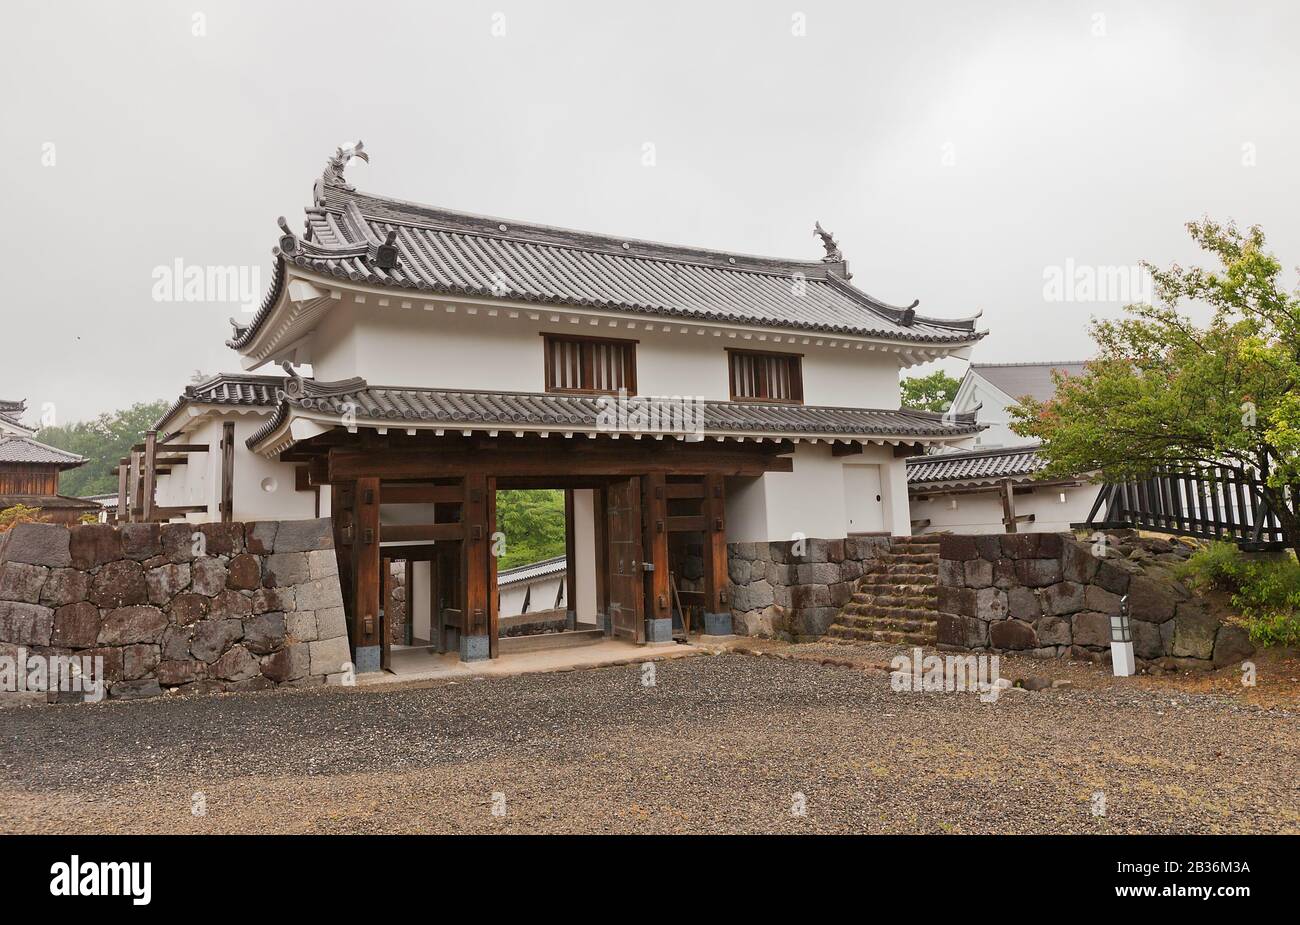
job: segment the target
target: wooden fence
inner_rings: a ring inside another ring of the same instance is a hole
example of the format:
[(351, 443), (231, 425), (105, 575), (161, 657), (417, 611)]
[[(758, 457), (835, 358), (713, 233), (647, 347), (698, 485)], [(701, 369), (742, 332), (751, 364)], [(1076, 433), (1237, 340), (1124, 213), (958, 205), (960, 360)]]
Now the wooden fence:
[[(1287, 546), (1279, 521), (1263, 499), (1257, 474), (1225, 466), (1157, 468), (1149, 478), (1104, 486), (1084, 523), (1077, 526), (1089, 529), (1131, 528), (1211, 539), (1231, 540), (1244, 549), (1279, 549)], [(1096, 520), (1104, 505), (1104, 520)]]

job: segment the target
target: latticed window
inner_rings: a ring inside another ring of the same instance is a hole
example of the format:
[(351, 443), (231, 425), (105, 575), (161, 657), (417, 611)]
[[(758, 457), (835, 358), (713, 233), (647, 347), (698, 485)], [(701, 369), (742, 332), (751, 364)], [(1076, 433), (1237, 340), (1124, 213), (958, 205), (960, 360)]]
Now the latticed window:
[(636, 393), (635, 341), (545, 335), (545, 357), (546, 367), (545, 386), (547, 391), (598, 392), (616, 392), (624, 388), (630, 395)]
[(801, 355), (792, 354), (731, 350), (729, 354), (731, 399), (739, 401), (761, 401), (801, 403), (803, 399), (801, 371)]

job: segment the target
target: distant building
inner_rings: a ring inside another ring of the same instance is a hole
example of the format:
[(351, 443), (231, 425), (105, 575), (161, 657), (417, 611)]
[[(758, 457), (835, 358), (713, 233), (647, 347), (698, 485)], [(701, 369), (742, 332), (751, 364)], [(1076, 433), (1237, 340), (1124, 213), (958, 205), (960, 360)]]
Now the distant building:
[(37, 509), (41, 517), (51, 522), (75, 523), (86, 513), (99, 514), (99, 505), (89, 500), (64, 496), (58, 493), (59, 474), (64, 470), (78, 467), (85, 463), (85, 458), (41, 443), (33, 438), (37, 430), (22, 424), (21, 417), (27, 408), (24, 401), (0, 400), (0, 511), (20, 505)]
[(1061, 532), (1086, 519), (1101, 487), (1078, 476), (1047, 481), (1034, 478), (1047, 464), (1037, 451), (1038, 444), (1014, 433), (1009, 426), (1011, 409), (1026, 397), (1043, 402), (1055, 394), (1054, 370), (1071, 377), (1085, 372), (1085, 362), (971, 364), (954, 398), (952, 412), (975, 415), (985, 429), (975, 438), (975, 449), (913, 457), (906, 462), (913, 532), (997, 533), (1010, 532), (1008, 520), (1014, 521), (1016, 532)]

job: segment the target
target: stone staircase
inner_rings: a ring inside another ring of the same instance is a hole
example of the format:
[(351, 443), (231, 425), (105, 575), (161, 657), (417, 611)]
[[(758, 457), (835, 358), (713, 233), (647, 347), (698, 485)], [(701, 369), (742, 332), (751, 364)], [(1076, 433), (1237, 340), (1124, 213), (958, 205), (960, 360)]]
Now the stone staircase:
[(888, 550), (881, 552), (877, 562), (870, 564), (858, 580), (851, 601), (845, 604), (827, 632), (826, 641), (848, 644), (867, 642), (896, 645), (933, 645), (936, 641), (939, 537), (935, 536), (892, 537)]

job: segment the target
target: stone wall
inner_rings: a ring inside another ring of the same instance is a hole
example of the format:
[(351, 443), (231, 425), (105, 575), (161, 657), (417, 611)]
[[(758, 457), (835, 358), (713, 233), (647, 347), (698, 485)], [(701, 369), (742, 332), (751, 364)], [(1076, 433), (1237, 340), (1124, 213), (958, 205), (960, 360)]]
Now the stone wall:
[(1122, 596), (1128, 595), (1135, 655), (1140, 667), (1150, 670), (1178, 670), (1219, 667), (1239, 661), (1254, 652), (1244, 627), (1221, 622), (1220, 615), (1175, 578), (1174, 568), (1192, 554), (1192, 547), (1174, 540), (1142, 538), (1132, 531), (1116, 531), (1097, 542), (1084, 542), (1069, 534), (942, 535), (939, 545), (938, 640), (940, 647), (968, 650), (1023, 651), (1042, 657), (1070, 657), (1106, 661), (1110, 658), (1110, 616), (1119, 612)]
[(742, 635), (766, 636), (812, 642), (825, 634), (843, 605), (850, 600), (866, 563), (878, 559), (880, 552), (889, 548), (888, 536), (839, 539), (808, 539), (797, 542), (729, 543), (728, 554), (733, 632)]
[(222, 524), (20, 525), (0, 537), (0, 654), (102, 656), (108, 697), (147, 697), (167, 692), (195, 693), (313, 685), (341, 679), (350, 655), (329, 519)]
[(407, 645), (407, 610), (406, 606), (407, 590), (405, 586), (406, 569), (404, 559), (390, 562), (390, 578), (385, 605), (386, 623), (388, 627), (390, 644), (397, 645)]

